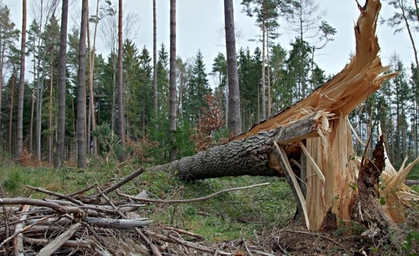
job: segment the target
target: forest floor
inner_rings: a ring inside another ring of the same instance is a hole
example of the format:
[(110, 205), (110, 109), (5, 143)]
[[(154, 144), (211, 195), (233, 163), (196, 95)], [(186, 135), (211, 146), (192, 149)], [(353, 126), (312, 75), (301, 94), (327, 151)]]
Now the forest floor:
[[(304, 224), (294, 221), (295, 202), (290, 188), (284, 179), (269, 177), (232, 177), (212, 179), (190, 182), (184, 182), (174, 178), (166, 173), (145, 173), (120, 188), (124, 193), (135, 195), (144, 189), (151, 198), (169, 200), (202, 197), (229, 188), (269, 182), (269, 185), (222, 194), (207, 200), (184, 204), (148, 204), (137, 212), (140, 216), (152, 219), (154, 223), (152, 229), (163, 225), (181, 228), (202, 236), (206, 239), (202, 243), (211, 248), (237, 255), (401, 255), (419, 255), (419, 205), (413, 207), (406, 222), (401, 227), (401, 231), (393, 233), (390, 237), (379, 237), (369, 238), (364, 232), (368, 229), (361, 224), (353, 223), (348, 226), (342, 225), (336, 230), (325, 232), (311, 232), (304, 228)], [(29, 189), (24, 186), (28, 185), (62, 193), (73, 192), (93, 184), (110, 184), (134, 171), (132, 167), (116, 168), (111, 165), (97, 165), (91, 161), (89, 168), (85, 170), (69, 167), (55, 170), (50, 167), (23, 167), (15, 165), (11, 162), (6, 161), (0, 164), (1, 187), (5, 190), (3, 197), (21, 197), (42, 198), (46, 195)], [(415, 170), (411, 175), (410, 179), (419, 179), (419, 170)], [(206, 255), (197, 251), (191, 250), (189, 255)], [(419, 191), (419, 186), (413, 186), (414, 190)], [(186, 255), (179, 251), (177, 255)]]

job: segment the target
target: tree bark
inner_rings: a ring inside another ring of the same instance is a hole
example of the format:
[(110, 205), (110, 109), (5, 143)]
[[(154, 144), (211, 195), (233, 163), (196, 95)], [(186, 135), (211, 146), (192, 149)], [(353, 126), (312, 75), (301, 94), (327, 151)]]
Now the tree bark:
[(153, 105), (154, 111), (155, 125), (155, 129), (157, 129), (157, 119), (158, 109), (158, 105), (157, 78), (157, 17), (156, 4), (156, 0), (153, 0), (153, 91), (154, 89), (153, 96)]
[(54, 161), (54, 167), (58, 168), (62, 166), (64, 149), (65, 129), (65, 121), (66, 99), (66, 60), (67, 38), (68, 10), (68, 0), (63, 0), (62, 5), (61, 30), (60, 43), (58, 85), (58, 117), (57, 128), (56, 149)]
[(173, 161), (177, 158), (176, 139), (176, 105), (177, 101), (176, 78), (176, 0), (171, 0), (170, 3), (170, 88), (169, 111), (169, 134), (170, 142), (169, 160)]
[(226, 107), (228, 110), (228, 126), (230, 129), (230, 133), (234, 135), (241, 133), (240, 98), (237, 65), (235, 40), (234, 21), (234, 15), (233, 0), (224, 0), (225, 24), (226, 49), (227, 57), (227, 67), (228, 73), (227, 77), (228, 81), (228, 107)]
[(123, 96), (123, 69), (122, 71), (123, 65), (122, 61), (123, 47), (123, 33), (122, 31), (123, 27), (122, 20), (123, 16), (122, 9), (123, 3), (122, 5), (122, 0), (119, 0), (119, 4), (118, 25), (118, 116), (119, 120), (118, 121), (118, 126), (119, 142), (121, 147), (120, 160), (121, 162), (125, 161), (125, 152), (124, 148), (125, 140), (124, 115)]
[(21, 160), (21, 156), (23, 149), (23, 110), (24, 100), (25, 66), (25, 57), (26, 35), (26, 0), (22, 0), (22, 24), (21, 47), (21, 68), (20, 73), (18, 90), (19, 90), (18, 94), (18, 98), (17, 131), (16, 158), (19, 163)]
[(51, 61), (50, 66), (50, 79), (49, 98), (49, 102), (48, 121), (48, 134), (47, 138), (48, 144), (48, 162), (52, 164), (52, 155), (53, 135), (53, 92), (54, 86), (53, 88), (54, 74), (53, 61)]
[(78, 83), (77, 98), (77, 157), (77, 164), (79, 168), (86, 168), (86, 103), (86, 91), (85, 78), (86, 56), (86, 42), (87, 20), (87, 0), (83, 0), (82, 5), (81, 26), (80, 30), (79, 53)]
[(12, 133), (13, 129), (12, 128), (13, 122), (13, 118), (14, 100), (14, 92), (15, 88), (16, 78), (15, 70), (13, 70), (13, 71), (10, 84), (10, 103), (9, 122), (9, 137), (8, 139), (9, 151), (12, 155), (13, 154), (12, 143)]
[[(89, 84), (89, 120), (90, 124), (88, 128), (89, 134), (87, 138), (88, 142), (87, 144), (88, 148), (88, 152), (95, 155), (97, 154), (97, 139), (95, 136), (93, 139), (93, 145), (91, 153), (90, 148), (91, 143), (90, 140), (91, 137), (89, 132), (95, 130), (96, 126), (95, 103), (94, 92), (93, 77), (94, 73), (96, 42), (97, 32), (97, 28), (99, 16), (99, 0), (97, 0), (96, 9), (95, 22), (92, 48), (89, 51), (89, 80), (88, 78)], [(89, 49), (90, 49), (90, 38), (89, 40)], [(89, 29), (88, 34), (89, 36)]]
[[(306, 138), (310, 138), (317, 135), (319, 129), (323, 129), (320, 125), (319, 118), (324, 116), (317, 117), (311, 114), (295, 122), (292, 122), (266, 132), (261, 132), (254, 136), (241, 140), (235, 140), (223, 145), (217, 146), (205, 151), (199, 152), (198, 154), (180, 159), (167, 164), (150, 168), (151, 171), (170, 171), (177, 177), (187, 180), (202, 179), (229, 176), (255, 175), (272, 176), (283, 176), (282, 168), (279, 167), (279, 163), (274, 154), (274, 140), (280, 144), (289, 144)], [(295, 151), (293, 146), (289, 146), (287, 154), (299, 157), (299, 151)]]
[(262, 68), (262, 81), (261, 94), (262, 114), (262, 120), (266, 119), (266, 94), (265, 75), (265, 49), (266, 39), (265, 41), (266, 35), (265, 15), (265, 0), (262, 0)]

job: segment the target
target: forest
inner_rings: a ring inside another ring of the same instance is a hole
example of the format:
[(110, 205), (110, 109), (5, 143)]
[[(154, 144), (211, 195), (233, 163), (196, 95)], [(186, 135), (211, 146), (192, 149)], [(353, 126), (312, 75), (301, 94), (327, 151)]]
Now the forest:
[[(266, 1), (266, 14), (261, 11), (263, 1), (242, 1), (242, 6), (248, 15), (257, 16), (256, 25), (262, 29), (261, 46), (255, 49), (241, 48), (237, 50), (237, 70), (240, 100), (240, 131), (244, 131), (256, 123), (300, 100), (329, 79), (315, 61), (315, 53), (332, 40), (336, 30), (314, 12), (316, 5), (315, 1), (298, 1), (294, 5), (273, 1)], [(21, 31), (12, 22), (9, 8), (3, 2), (1, 8), (1, 91), (1, 151), (8, 156), (16, 156), (23, 150), (33, 158), (43, 162), (52, 163), (58, 135), (59, 109), (59, 101), (60, 15), (59, 1), (43, 1), (35, 4), (40, 16), (28, 22), (27, 39), (25, 45), (25, 60), (32, 63), (33, 70), (27, 70), (31, 75), (24, 81), (21, 148), (18, 142), (19, 80), (22, 67), (20, 55), (19, 38)], [(123, 86), (122, 98), (123, 102), (124, 149), (128, 158), (141, 162), (152, 159), (155, 163), (168, 162), (170, 145), (169, 132), (169, 47), (161, 43), (153, 49), (142, 48), (129, 39), (125, 39), (122, 46)], [(118, 159), (122, 151), (119, 134), (118, 85), (118, 40), (117, 5), (108, 1), (97, 1), (89, 10), (85, 74), (85, 135), (86, 153), (89, 157)], [(219, 53), (212, 63), (203, 63), (203, 52), (198, 51), (192, 61), (176, 56), (176, 135), (175, 151), (179, 157), (192, 154), (199, 146), (203, 133), (215, 141), (229, 136), (228, 113), (227, 61), (224, 53)], [(418, 63), (405, 63), (395, 54), (391, 60), (391, 72), (397, 71), (401, 75), (389, 81), (372, 97), (362, 104), (350, 116), (351, 122), (361, 139), (366, 141), (369, 131), (376, 133), (379, 123), (387, 135), (391, 161), (399, 166), (405, 157), (415, 158), (418, 154)], [(78, 83), (80, 27), (69, 28), (66, 56), (64, 150), (62, 154), (63, 161), (77, 162), (77, 112), (80, 99), (78, 92)], [(397, 1), (389, 2), (394, 8), (394, 15), (384, 25), (393, 26), (395, 31), (412, 33), (412, 48), (416, 49), (415, 34), (419, 26), (415, 6), (399, 5)], [(279, 36), (280, 17), (290, 17), (292, 27), (299, 32), (289, 51), (274, 41)], [(101, 40), (99, 30), (106, 30), (109, 50), (109, 56), (95, 55), (95, 40)], [(210, 75), (218, 79), (216, 87), (209, 86)], [(316, 43), (310, 43), (304, 38), (311, 38), (313, 34), (317, 35)], [(212, 65), (212, 74), (206, 74), (206, 65)], [(211, 118), (214, 123), (209, 124), (204, 118)], [(297, 28), (299, 23), (304, 24), (304, 29)], [(357, 144), (358, 153), (362, 151), (361, 145)], [(138, 152), (138, 148), (143, 148), (145, 152)], [(312, 17), (307, 17), (306, 13), (312, 13)]]
[[(123, 10), (123, 0), (72, 1), (64, 0), (22, 1), (22, 28), (17, 28), (7, 2), (0, 1), (0, 164), (1, 173), (7, 173), (8, 166), (43, 168), (50, 171), (70, 170), (80, 172), (108, 167), (120, 175), (139, 168), (135, 173), (142, 174), (145, 168), (167, 168), (167, 163), (178, 163), (186, 158), (222, 145), (227, 145), (248, 131), (301, 103), (340, 74), (328, 75), (316, 61), (320, 51), (325, 50), (338, 31), (324, 19), (315, 0), (240, 0), (240, 10), (233, 10), (233, 0), (224, 0), (225, 36), (225, 52), (220, 52), (212, 63), (204, 63), (204, 51), (199, 50), (192, 60), (176, 54), (176, 30), (182, 30), (176, 24), (176, 1), (160, 2), (153, 0), (153, 49), (134, 43), (131, 30), (136, 22), (129, 10)], [(418, 1), (394, 0), (381, 0), (382, 4), (390, 6), (393, 12), (390, 17), (380, 17), (377, 26), (388, 26), (394, 30), (394, 36), (403, 33), (408, 35), (413, 62), (409, 63), (394, 54), (384, 75), (388, 75), (378, 90), (360, 103), (348, 116), (354, 153), (351, 157), (362, 156), (360, 170), (366, 154), (372, 156), (375, 142), (383, 141), (389, 160), (397, 170), (405, 169), (406, 161), (412, 162), (419, 157), (418, 121), (419, 109), (419, 64), (417, 48), (419, 27), (419, 12)], [(259, 48), (237, 48), (233, 15), (240, 11), (254, 19), (261, 36), (256, 39)], [(170, 45), (161, 44), (156, 35), (156, 4), (170, 5)], [(281, 45), (278, 39), (284, 32), (284, 26), (297, 35), (289, 45)], [(137, 231), (155, 256), (152, 243), (143, 238), (144, 234), (165, 240), (149, 230)], [(106, 46), (107, 54), (98, 54), (96, 47), (100, 39)], [(413, 166), (409, 180), (419, 180), (419, 168)], [(321, 116), (336, 124), (339, 116), (330, 118), (329, 113), (319, 112)], [(34, 10), (37, 15), (31, 20), (27, 19), (27, 8)], [(298, 197), (294, 194), (298, 216), (302, 211)], [(77, 13), (77, 22), (68, 20), (71, 12)], [(174, 170), (175, 176), (182, 177), (184, 170)], [(368, 0), (364, 7), (358, 4), (361, 13), (367, 10)], [(104, 192), (99, 190), (99, 194), (111, 205)], [(179, 244), (192, 248), (193, 246), (182, 240)], [(419, 236), (415, 230), (413, 237), (419, 244)], [(214, 173), (207, 177), (228, 176)], [(355, 54), (347, 57), (354, 62)], [(267, 176), (289, 176), (276, 174)], [(118, 196), (125, 196), (117, 190)]]

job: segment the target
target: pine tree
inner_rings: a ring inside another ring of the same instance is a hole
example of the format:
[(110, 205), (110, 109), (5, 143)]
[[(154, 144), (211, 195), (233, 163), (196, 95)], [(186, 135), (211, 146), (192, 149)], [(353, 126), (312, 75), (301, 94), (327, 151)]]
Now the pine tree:
[(186, 89), (185, 112), (188, 120), (194, 124), (198, 121), (198, 117), (200, 109), (206, 106), (204, 96), (212, 92), (209, 86), (206, 72), (205, 71), (205, 66), (203, 60), (203, 56), (201, 52), (202, 51), (198, 51), (193, 63), (191, 78)]
[(21, 53), (20, 72), (18, 88), (18, 112), (17, 127), (17, 131), (16, 140), (17, 138), (16, 147), (16, 158), (20, 163), (21, 157), (23, 150), (23, 111), (24, 101), (25, 67), (25, 57), (26, 35), (26, 18), (27, 20), (26, 13), (27, 13), (26, 8), (26, 0), (22, 0), (22, 23), (21, 46)]
[(169, 115), (169, 134), (170, 140), (169, 145), (170, 143), (169, 156), (169, 161), (173, 161), (177, 158), (176, 137), (176, 111), (177, 99), (176, 76), (176, 57), (177, 59), (176, 52), (176, 0), (170, 0), (170, 80)]
[[(6, 60), (7, 56), (11, 54), (12, 50), (15, 46), (15, 43), (18, 39), (19, 31), (15, 28), (15, 24), (11, 20), (9, 7), (7, 5), (3, 6), (2, 2), (0, 2), (0, 130), (5, 131), (4, 122), (2, 122), (2, 99), (4, 70), (7, 65)], [(3, 132), (0, 132), (0, 141), (3, 141)], [(2, 143), (0, 150), (4, 149)]]
[(66, 60), (67, 38), (68, 7), (68, 0), (63, 0), (62, 5), (61, 29), (60, 42), (59, 64), (58, 93), (58, 113), (57, 130), (56, 149), (54, 163), (54, 167), (57, 168), (61, 167), (63, 162), (64, 144), (65, 132), (66, 96)]
[(226, 45), (227, 64), (228, 74), (228, 106), (228, 126), (230, 129), (230, 131), (233, 135), (241, 132), (241, 121), (240, 100), (240, 96), (238, 78), (237, 67), (235, 33), (234, 28), (234, 19), (233, 0), (224, 0), (225, 25)]
[(124, 115), (123, 92), (123, 56), (122, 58), (123, 50), (123, 27), (122, 16), (123, 18), (122, 11), (122, 0), (119, 0), (118, 11), (119, 9), (118, 16), (118, 128), (119, 142), (121, 147), (120, 160), (121, 162), (125, 161), (125, 151), (124, 147), (125, 141), (125, 128)]
[(77, 97), (77, 154), (77, 164), (79, 168), (86, 168), (86, 152), (87, 154), (86, 145), (86, 87), (85, 83), (86, 67), (86, 42), (87, 18), (88, 15), (87, 10), (87, 0), (83, 0), (82, 5), (82, 10), (80, 30), (79, 49), (79, 63), (78, 74)]

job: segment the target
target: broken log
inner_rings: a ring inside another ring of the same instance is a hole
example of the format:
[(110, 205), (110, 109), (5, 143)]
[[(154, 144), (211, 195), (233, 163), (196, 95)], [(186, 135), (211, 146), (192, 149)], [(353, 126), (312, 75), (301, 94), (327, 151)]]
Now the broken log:
[[(148, 171), (170, 171), (177, 177), (187, 180), (191, 180), (230, 176), (240, 176), (245, 175), (258, 176), (284, 176), (283, 172), (279, 165), (278, 161), (273, 153), (275, 149), (273, 143), (275, 141), (279, 144), (287, 146), (304, 138), (309, 138), (317, 136), (319, 132), (326, 134), (328, 131), (328, 127), (324, 120), (331, 117), (329, 113), (321, 111), (320, 112), (309, 114), (299, 120), (285, 124), (276, 128), (265, 132), (261, 132), (254, 136), (241, 140), (232, 141), (226, 144), (214, 147), (206, 151), (200, 152), (198, 154), (180, 159), (164, 165), (152, 167)], [(291, 145), (287, 153), (292, 154), (295, 147)]]

